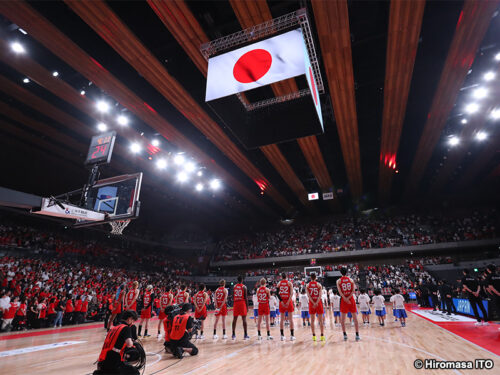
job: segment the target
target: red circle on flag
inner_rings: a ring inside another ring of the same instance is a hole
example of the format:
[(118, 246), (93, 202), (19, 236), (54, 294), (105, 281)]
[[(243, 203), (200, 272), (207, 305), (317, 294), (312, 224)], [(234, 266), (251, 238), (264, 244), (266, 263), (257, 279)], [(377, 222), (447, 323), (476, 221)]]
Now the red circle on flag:
[(242, 55), (235, 64), (233, 70), (233, 75), (236, 80), (241, 83), (248, 83), (255, 82), (266, 74), (269, 70), (272, 64), (272, 56), (268, 51), (261, 49), (254, 49)]

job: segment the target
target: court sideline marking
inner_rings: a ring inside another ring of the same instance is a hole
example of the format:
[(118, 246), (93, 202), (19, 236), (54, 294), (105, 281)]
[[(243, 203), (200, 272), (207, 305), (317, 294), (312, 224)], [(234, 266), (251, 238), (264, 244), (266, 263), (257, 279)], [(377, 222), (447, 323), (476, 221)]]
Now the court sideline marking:
[(88, 341), (65, 341), (63, 342), (56, 343), (34, 346), (28, 347), (10, 350), (0, 352), (0, 358), (5, 357), (23, 354), (32, 353), (37, 351), (41, 351), (45, 350), (58, 348), (66, 346), (86, 343)]

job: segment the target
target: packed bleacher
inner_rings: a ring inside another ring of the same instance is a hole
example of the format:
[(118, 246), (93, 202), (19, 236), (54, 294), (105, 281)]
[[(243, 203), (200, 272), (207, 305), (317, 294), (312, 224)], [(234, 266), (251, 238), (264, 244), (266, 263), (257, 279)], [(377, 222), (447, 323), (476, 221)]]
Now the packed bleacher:
[(218, 249), (214, 257), (215, 261), (287, 256), (353, 250), (394, 247), (495, 238), (499, 236), (498, 229), (499, 214), (495, 209), (485, 209), (470, 212), (431, 214), (401, 214), (397, 215), (377, 214), (355, 216), (335, 216), (319, 222), (282, 227), (273, 231), (265, 231), (233, 237), (221, 240), (218, 245)]

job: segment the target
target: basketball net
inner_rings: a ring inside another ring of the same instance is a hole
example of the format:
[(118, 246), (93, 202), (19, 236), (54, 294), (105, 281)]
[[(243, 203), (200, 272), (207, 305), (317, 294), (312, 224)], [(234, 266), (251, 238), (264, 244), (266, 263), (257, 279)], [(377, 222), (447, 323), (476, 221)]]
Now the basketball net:
[(128, 225), (131, 221), (130, 219), (125, 219), (127, 220), (117, 220), (109, 222), (110, 226), (112, 227), (111, 234), (120, 235), (121, 235), (123, 231)]

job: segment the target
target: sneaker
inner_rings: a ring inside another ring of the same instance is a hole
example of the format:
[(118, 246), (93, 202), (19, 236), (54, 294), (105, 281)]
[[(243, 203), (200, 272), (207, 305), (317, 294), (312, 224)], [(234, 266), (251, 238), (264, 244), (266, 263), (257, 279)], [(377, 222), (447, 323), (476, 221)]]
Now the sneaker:
[(236, 340), (236, 334), (235, 336), (233, 333), (232, 338), (233, 341)]
[(179, 347), (177, 347), (174, 353), (174, 356), (180, 359), (182, 358), (183, 354), (183, 349)]
[(361, 340), (359, 335), (356, 335), (355, 339), (356, 341), (360, 341)]
[(295, 336), (291, 336), (290, 339), (290, 341), (295, 341), (296, 339), (296, 337)]
[(482, 326), (483, 324), (483, 326), (487, 326), (490, 324), (487, 322), (483, 322)]
[(222, 337), (222, 339), (226, 340), (227, 338), (228, 340), (228, 336), (224, 334)]
[(203, 339), (201, 340), (205, 339), (205, 336), (204, 335), (199, 335), (199, 339)]
[(281, 335), (281, 341), (285, 341), (286, 340), (285, 336)]
[(317, 337), (315, 336), (313, 336), (312, 339), (315, 343), (317, 341)]
[(258, 339), (259, 341), (262, 340), (262, 336), (260, 335), (258, 335)]
[(267, 340), (273, 340), (273, 336), (269, 336), (271, 335), (267, 336)]
[(481, 326), (484, 324), (481, 322), (477, 322), (476, 321), (475, 326)]
[(320, 339), (322, 342), (325, 342), (326, 340), (325, 336), (321, 336)]
[(218, 335), (214, 334), (216, 335), (213, 335), (213, 339), (216, 340), (218, 339)]
[(345, 333), (343, 336), (344, 341), (347, 341), (348, 339), (347, 335)]
[(245, 341), (250, 340), (250, 337), (247, 335), (245, 335), (244, 338)]
[(145, 338), (145, 337), (149, 337), (152, 335), (146, 334), (142, 336)]
[[(397, 318), (393, 321), (397, 322), (399, 320)], [(435, 310), (434, 309), (434, 311), (435, 311)]]

